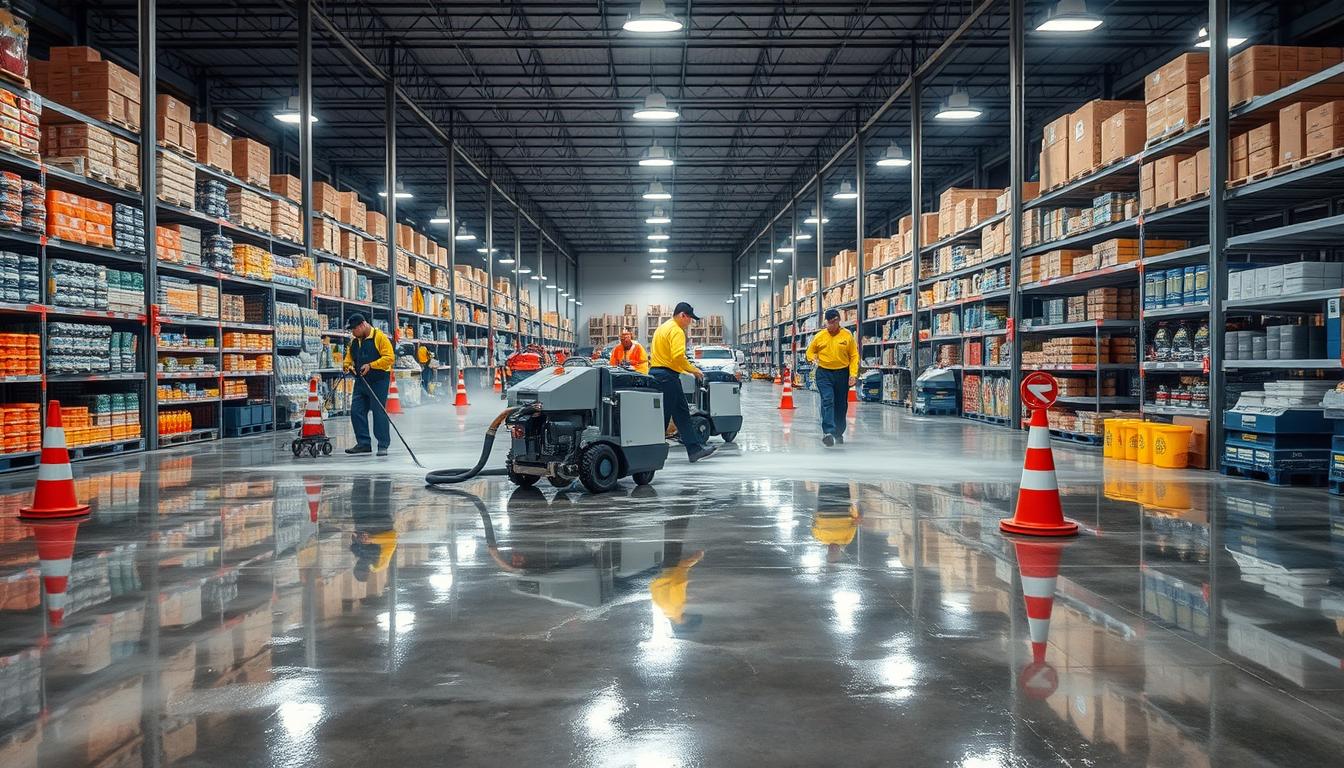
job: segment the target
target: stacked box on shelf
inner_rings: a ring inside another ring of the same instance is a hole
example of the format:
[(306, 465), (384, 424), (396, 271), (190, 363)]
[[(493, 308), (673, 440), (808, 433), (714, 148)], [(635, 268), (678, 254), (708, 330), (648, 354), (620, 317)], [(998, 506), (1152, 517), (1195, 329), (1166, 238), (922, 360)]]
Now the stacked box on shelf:
[(272, 198), (269, 202), (269, 231), (277, 238), (297, 243), (301, 242), (303, 237), (300, 207), (286, 200)]
[(160, 155), (156, 164), (156, 193), (159, 200), (188, 208), (193, 207), (196, 191), (196, 166), (190, 161), (173, 153), (165, 153)]
[[(30, 59), (30, 66), (34, 89), (47, 98), (97, 119), (138, 131), (140, 119), (140, 86), (138, 76), (111, 62), (103, 61), (98, 51), (84, 46), (51, 47), (48, 61)], [(76, 122), (58, 116), (51, 122)]]
[(144, 216), (143, 212), (139, 207), (118, 203), (113, 206), (113, 242), (115, 249), (119, 252), (130, 255), (144, 255), (146, 251), (146, 236)]
[(1208, 73), (1208, 55), (1204, 53), (1185, 53), (1145, 76), (1144, 90), (1146, 119), (1146, 138), (1150, 141), (1188, 130), (1198, 123), (1200, 118), (1200, 82)]
[(1334, 289), (1344, 286), (1344, 265), (1338, 262), (1294, 262), (1280, 265), (1236, 270), (1229, 272), (1228, 298), (1234, 300), (1291, 295), (1299, 293)]
[(194, 123), (194, 143), (197, 161), (201, 164), (226, 173), (232, 173), (232, 136), (217, 127), (204, 122)]
[(115, 181), (117, 153), (113, 134), (104, 128), (94, 125), (79, 123), (76, 124), (47, 125), (42, 133), (42, 156), (50, 164), (80, 175), (109, 182)]
[(156, 137), (158, 144), (178, 152), (192, 159), (196, 158), (196, 147), (195, 126), (191, 119), (191, 108), (180, 100), (166, 94), (158, 94), (156, 101)]
[(236, 274), (258, 280), (268, 282), (272, 281), (274, 274), (272, 256), (269, 251), (251, 244), (238, 243), (232, 246), (232, 254), (234, 266), (232, 271)]
[[(1341, 51), (1340, 47), (1312, 47), (1256, 45), (1237, 52), (1229, 58), (1229, 104), (1235, 106), (1256, 97), (1266, 95), (1307, 78), (1341, 62)], [(1313, 95), (1344, 96), (1344, 85), (1336, 82), (1318, 85), (1312, 89)]]
[(41, 142), (40, 123), (40, 102), (6, 91), (0, 92), (0, 110), (7, 118), (0, 127), (0, 146), (11, 152), (18, 153), (33, 159), (37, 158)]
[(1144, 309), (1148, 310), (1206, 304), (1209, 298), (1208, 269), (1206, 264), (1162, 270), (1155, 270), (1144, 273)]
[(234, 138), (231, 143), (231, 162), (233, 174), (243, 181), (263, 189), (269, 189), (271, 161), (271, 152), (269, 147), (254, 140), (245, 138)]
[(332, 254), (338, 254), (340, 247), (340, 229), (332, 222), (323, 217), (313, 216), (312, 221), (313, 249), (319, 251)]
[(1117, 114), (1142, 109), (1143, 103), (1135, 101), (1096, 100), (1089, 102), (1069, 116), (1068, 142), (1068, 179), (1075, 179), (1090, 173), (1101, 166), (1103, 154), (1102, 128), (1105, 121)]
[(269, 233), (271, 218), (271, 208), (269, 200), (256, 193), (249, 190), (237, 187), (229, 187), (227, 194), (227, 201), (230, 221), (242, 227)]
[(1221, 465), (1224, 473), (1263, 475), (1270, 483), (1283, 484), (1299, 479), (1306, 479), (1318, 484), (1324, 484), (1330, 469), (1332, 441), (1334, 429), (1320, 405), (1327, 392), (1334, 388), (1335, 382), (1309, 381), (1265, 382), (1264, 391), (1247, 391), (1242, 393), (1235, 406), (1223, 414), (1225, 436)]
[[(271, 191), (296, 204), (301, 203), (302, 196), (301, 183), (297, 177), (285, 174), (271, 174), (269, 181)], [(314, 181), (314, 193), (321, 182)], [(314, 212), (320, 212), (319, 208), (315, 207)], [(362, 222), (356, 226), (363, 226)]]

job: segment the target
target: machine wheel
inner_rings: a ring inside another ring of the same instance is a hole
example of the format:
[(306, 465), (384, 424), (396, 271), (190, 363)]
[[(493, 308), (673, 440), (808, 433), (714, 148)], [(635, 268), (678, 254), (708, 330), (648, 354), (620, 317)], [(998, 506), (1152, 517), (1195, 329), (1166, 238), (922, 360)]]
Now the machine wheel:
[(539, 477), (535, 475), (527, 475), (514, 472), (512, 462), (508, 461), (506, 464), (507, 475), (510, 481), (521, 488), (529, 488), (535, 485), (538, 481)]
[(310, 443), (308, 446), (308, 452), (311, 458), (315, 458), (319, 455), (319, 446), (315, 443)]
[(607, 443), (595, 443), (584, 450), (580, 463), (580, 479), (586, 489), (592, 493), (607, 493), (617, 487), (620, 473), (620, 462), (615, 450)]
[(321, 447), (321, 452), (324, 457), (332, 455), (333, 448), (332, 444), (328, 441), (323, 443)]
[(566, 488), (573, 484), (573, 478), (551, 477), (547, 477), (548, 481), (554, 488)]
[(291, 442), (291, 449), (294, 457), (298, 458), (301, 454), (303, 449), (303, 445), (300, 440), (296, 439)]
[(723, 433), (721, 436), (725, 442), (729, 443), (733, 442), (738, 433), (736, 431)]
[(651, 483), (655, 475), (655, 471), (651, 470), (649, 471), (633, 473), (632, 478), (637, 486), (646, 486)]
[(706, 444), (712, 436), (712, 427), (709, 418), (703, 415), (694, 415), (692, 418), (692, 425), (698, 439), (701, 444)]

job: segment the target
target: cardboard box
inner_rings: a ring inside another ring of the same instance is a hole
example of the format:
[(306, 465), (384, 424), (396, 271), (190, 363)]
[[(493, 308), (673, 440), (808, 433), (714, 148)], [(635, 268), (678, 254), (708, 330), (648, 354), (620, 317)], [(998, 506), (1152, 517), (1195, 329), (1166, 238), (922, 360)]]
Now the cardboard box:
[(1068, 178), (1069, 147), (1068, 136), (1072, 114), (1066, 114), (1047, 124), (1043, 130), (1042, 146), (1040, 164), (1040, 182), (1043, 189), (1050, 189), (1064, 183)]
[(1178, 189), (1176, 180), (1155, 185), (1152, 201), (1154, 207), (1161, 206), (1172, 202), (1177, 199)]
[(1143, 105), (1138, 102), (1129, 101), (1095, 100), (1088, 103), (1070, 115), (1068, 174), (1070, 179), (1079, 177), (1098, 167), (1101, 161), (1102, 149), (1101, 127), (1106, 119), (1119, 112), (1129, 109), (1142, 109)]
[(1277, 159), (1277, 152), (1275, 147), (1271, 146), (1260, 150), (1251, 152), (1248, 163), (1248, 175), (1253, 175), (1271, 170), (1275, 167)]
[(232, 137), (225, 132), (209, 124), (203, 122), (194, 124), (196, 153), (198, 162), (228, 173), (232, 173)]
[(1195, 158), (1195, 166), (1197, 174), (1196, 183), (1196, 192), (1199, 194), (1206, 194), (1210, 192), (1211, 182), (1210, 151), (1207, 147), (1197, 152)]
[(1306, 113), (1304, 133), (1308, 133), (1339, 124), (1344, 123), (1344, 100), (1334, 100), (1312, 107)]
[(271, 151), (269, 147), (254, 140), (245, 138), (235, 138), (232, 142), (232, 163), (233, 173), (239, 178), (251, 184), (268, 189), (271, 166)]
[(1154, 101), (1148, 102), (1145, 108), (1146, 138), (1150, 141), (1162, 136), (1166, 131), (1165, 119), (1166, 111), (1165, 98), (1160, 97)]
[(1178, 88), (1193, 84), (1197, 86), (1199, 79), (1208, 74), (1208, 53), (1193, 52), (1181, 55), (1149, 74), (1145, 79), (1145, 102), (1150, 103)]
[(1172, 91), (1164, 96), (1164, 132), (1179, 132), (1187, 130), (1195, 126), (1199, 119), (1199, 104), (1198, 83), (1183, 86)]
[(1206, 75), (1200, 79), (1199, 86), (1199, 118), (1201, 122), (1209, 118), (1211, 114), (1211, 89), (1210, 78)]
[(334, 187), (323, 181), (314, 181), (312, 186), (313, 200), (311, 204), (313, 213), (322, 213), (334, 219), (339, 218), (340, 211), (338, 195)]
[(1136, 155), (1143, 149), (1146, 133), (1146, 110), (1139, 108), (1127, 108), (1113, 114), (1105, 119), (1101, 126), (1101, 140), (1099, 165), (1104, 166), (1116, 161)]
[(1306, 156), (1306, 140), (1309, 111), (1321, 103), (1312, 101), (1304, 101), (1288, 105), (1279, 110), (1278, 131), (1278, 164), (1296, 162)]
[(1235, 106), (1257, 97), (1266, 95), (1278, 90), (1281, 86), (1280, 74), (1277, 70), (1273, 71), (1256, 70), (1247, 74), (1231, 79), (1229, 86), (1229, 105)]
[(1333, 151), (1344, 147), (1344, 125), (1336, 124), (1306, 134), (1305, 152), (1307, 157)]
[(270, 190), (288, 199), (297, 203), (301, 202), (302, 193), (300, 179), (292, 175), (274, 174), (270, 176)]
[(1154, 187), (1160, 187), (1166, 185), (1175, 185), (1179, 177), (1179, 164), (1192, 156), (1183, 154), (1174, 154), (1157, 159), (1152, 164), (1154, 168)]
[(1271, 121), (1253, 128), (1248, 134), (1249, 152), (1253, 155), (1257, 152), (1267, 149), (1275, 149), (1278, 145), (1278, 121)]
[(1185, 199), (1195, 197), (1198, 175), (1196, 165), (1197, 161), (1196, 157), (1192, 156), (1179, 161), (1177, 173), (1177, 188), (1176, 199)]

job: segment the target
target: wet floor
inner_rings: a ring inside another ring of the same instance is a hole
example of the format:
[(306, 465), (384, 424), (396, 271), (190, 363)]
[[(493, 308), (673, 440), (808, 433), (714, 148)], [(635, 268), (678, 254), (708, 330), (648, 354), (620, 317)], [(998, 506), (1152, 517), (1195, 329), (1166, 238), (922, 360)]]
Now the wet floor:
[[(1070, 449), (1056, 450), (1065, 511), (1085, 529), (1070, 543), (1022, 543), (1001, 537), (996, 524), (1013, 503), (1024, 437), (951, 417), (915, 418), (894, 408), (860, 403), (844, 448), (822, 450), (810, 393), (797, 393), (800, 409), (782, 420), (770, 385), (751, 385), (739, 445), (692, 467), (678, 447), (651, 486), (594, 497), (576, 487), (517, 490), (499, 478), (477, 480), (451, 493), (432, 492), (399, 446), (388, 459), (293, 459), (278, 435), (76, 465), (80, 497), (94, 504), (92, 517), (79, 526), (60, 624), (38, 575), (39, 538), (50, 561), (64, 529), (35, 530), (16, 521), (33, 475), (0, 476), (0, 766), (592, 765), (596, 766), (851, 765), (974, 766), (1309, 766), (1338, 764), (1344, 741), (1344, 506), (1321, 491), (1279, 489), (1202, 472), (1146, 469)], [(466, 414), (439, 404), (415, 409), (399, 421), (423, 462), (435, 467), (470, 465), (498, 401), (480, 393)], [(339, 448), (349, 444), (345, 425), (331, 424)]]

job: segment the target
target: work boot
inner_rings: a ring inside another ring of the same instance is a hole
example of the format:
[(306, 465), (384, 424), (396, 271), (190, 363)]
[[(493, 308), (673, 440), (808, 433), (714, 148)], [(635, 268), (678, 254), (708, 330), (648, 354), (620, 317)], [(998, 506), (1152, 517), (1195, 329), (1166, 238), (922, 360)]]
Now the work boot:
[(372, 448), (367, 445), (357, 445), (345, 450), (345, 453), (349, 455), (367, 454), (372, 452)]
[(831, 447), (835, 444), (836, 438), (832, 435), (828, 433), (823, 436), (822, 440), (823, 444), (827, 447)]
[(710, 457), (717, 451), (717, 447), (703, 446), (698, 450), (688, 454), (688, 459), (691, 464)]
[(843, 435), (835, 434), (835, 440), (837, 444), (844, 444), (845, 441)]
[(388, 448), (378, 448), (376, 452), (376, 456), (381, 457), (386, 457), (388, 454)]

